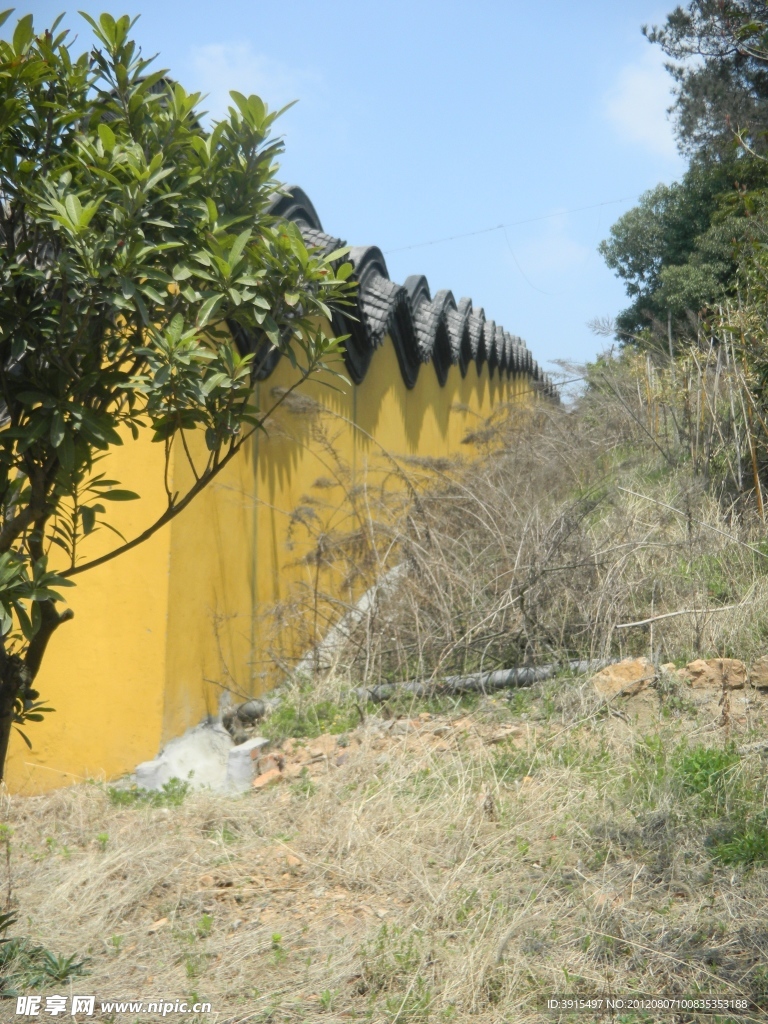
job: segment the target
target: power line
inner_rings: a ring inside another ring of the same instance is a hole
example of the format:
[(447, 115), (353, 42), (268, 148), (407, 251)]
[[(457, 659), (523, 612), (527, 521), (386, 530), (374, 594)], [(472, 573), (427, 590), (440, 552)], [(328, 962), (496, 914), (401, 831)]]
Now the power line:
[(571, 209), (551, 213), (507, 223), (501, 223), (492, 227), (444, 237), (428, 241), (386, 250), (384, 255), (426, 247), (450, 241), (457, 240), (497, 231), (504, 231), (509, 228), (554, 218), (569, 214), (591, 210), (637, 199), (639, 195), (632, 196)]
[(527, 284), (534, 290), (544, 295), (551, 295), (551, 293), (543, 290), (532, 283), (523, 270), (517, 258), (510, 242), (506, 227), (503, 227), (503, 235), (512, 258), (519, 272)]

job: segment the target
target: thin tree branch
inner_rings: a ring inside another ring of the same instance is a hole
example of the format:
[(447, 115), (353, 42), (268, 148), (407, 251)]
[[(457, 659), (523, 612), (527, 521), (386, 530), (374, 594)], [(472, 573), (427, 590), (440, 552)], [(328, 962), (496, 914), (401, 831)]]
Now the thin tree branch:
[(262, 429), (264, 423), (294, 390), (304, 382), (311, 372), (307, 369), (299, 379), (282, 393), (278, 400), (262, 418), (259, 424), (246, 433), (237, 443), (232, 446), (226, 456), (201, 477), (178, 503), (173, 502), (162, 516), (138, 536), (106, 554), (74, 568), (62, 571), (58, 574), (63, 578), (69, 578), (106, 563), (139, 545), (149, 539), (159, 530), (183, 511), (191, 502), (229, 463), (249, 439)]
[(29, 505), (22, 510), (0, 530), (0, 552), (4, 552), (8, 551), (14, 542), (34, 521), (38, 514), (38, 510)]
[(643, 620), (615, 625), (614, 629), (622, 629), (641, 626), (661, 620), (684, 615), (713, 614), (711, 613), (722, 612), (739, 608), (743, 606), (744, 602), (740, 602), (742, 603), (706, 609), (684, 609), (651, 617)]
[(170, 458), (172, 443), (172, 438), (166, 437), (164, 443), (165, 456), (163, 476), (164, 489), (166, 493), (169, 508), (172, 508), (174, 503), (174, 496), (170, 490), (169, 479)]
[(180, 428), (180, 431), (182, 443), (190, 468), (196, 481), (198, 481), (200, 478), (195, 466), (185, 437), (183, 428)]

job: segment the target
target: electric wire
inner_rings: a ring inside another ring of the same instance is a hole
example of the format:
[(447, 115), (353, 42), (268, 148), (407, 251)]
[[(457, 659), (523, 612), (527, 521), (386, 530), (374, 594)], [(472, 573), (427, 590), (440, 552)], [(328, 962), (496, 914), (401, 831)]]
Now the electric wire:
[(463, 233), (390, 249), (383, 251), (385, 255), (426, 247), (497, 231), (505, 231), (509, 228), (563, 216), (569, 214), (587, 211), (610, 205), (626, 202), (638, 199), (640, 195), (634, 195), (628, 197), (602, 202), (581, 207), (557, 211), (550, 213), (507, 223), (501, 223), (491, 227)]

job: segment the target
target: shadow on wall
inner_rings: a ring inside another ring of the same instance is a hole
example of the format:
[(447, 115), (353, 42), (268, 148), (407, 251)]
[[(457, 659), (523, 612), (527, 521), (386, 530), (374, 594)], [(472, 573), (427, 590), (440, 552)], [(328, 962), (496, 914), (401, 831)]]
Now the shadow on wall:
[[(339, 394), (312, 383), (276, 414), (267, 436), (259, 438), (256, 496), (256, 588), (254, 642), (252, 665), (255, 692), (261, 692), (287, 671), (346, 613), (398, 556), (385, 524), (389, 516), (375, 511), (385, 506), (393, 512), (412, 499), (422, 485), (419, 467), (479, 455), (476, 445), (467, 442), (510, 404), (529, 403), (533, 397), (530, 382), (520, 375), (490, 378), (486, 367), (479, 374), (473, 364), (462, 378), (458, 366), (452, 366), (442, 387), (430, 367), (424, 367), (413, 389), (404, 387), (393, 346), (388, 341), (377, 350), (362, 384)], [(288, 386), (287, 376), (278, 387)], [(273, 376), (281, 377), (280, 365)]]

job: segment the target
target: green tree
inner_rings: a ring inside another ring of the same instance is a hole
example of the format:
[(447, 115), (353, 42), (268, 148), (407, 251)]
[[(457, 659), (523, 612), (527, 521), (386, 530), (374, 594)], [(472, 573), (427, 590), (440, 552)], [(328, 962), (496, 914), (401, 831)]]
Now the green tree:
[(678, 139), (682, 150), (687, 154), (720, 158), (734, 152), (734, 132), (740, 132), (753, 148), (764, 151), (768, 148), (768, 5), (762, 0), (690, 0), (686, 7), (678, 6), (668, 16), (664, 25), (643, 29), (650, 41), (659, 45), (671, 60), (667, 67), (676, 81), (676, 100), (673, 108)]
[(681, 181), (668, 185), (661, 184), (643, 195), (638, 205), (626, 213), (612, 226), (609, 238), (601, 243), (599, 250), (608, 264), (624, 281), (631, 305), (616, 317), (620, 337), (637, 336), (655, 321), (665, 324), (670, 313), (677, 324), (684, 319), (689, 311), (695, 314), (722, 300), (734, 286), (739, 256), (739, 248), (752, 233), (752, 221), (744, 215), (749, 210), (743, 200), (745, 190), (758, 188), (768, 183), (768, 166), (762, 160), (745, 157), (726, 161), (694, 161)]
[[(49, 31), (36, 35), (31, 14), (19, 19), (10, 41), (0, 42), (0, 773), (13, 724), (40, 720), (43, 708), (33, 685), (53, 633), (71, 613), (59, 611), (62, 588), (83, 572), (141, 543), (179, 514), (235, 456), (269, 413), (252, 405), (252, 376), (275, 347), (292, 359), (299, 381), (323, 368), (340, 344), (317, 326), (330, 316), (329, 303), (345, 302), (352, 268), (341, 251), (327, 255), (306, 248), (296, 227), (268, 215), (280, 142), (268, 139), (275, 118), (258, 97), (235, 94), (228, 116), (208, 131), (202, 127), (198, 99), (145, 61), (131, 36), (132, 21), (105, 15), (89, 21), (97, 42), (90, 52), (75, 55), (59, 20)], [(148, 430), (165, 451), (166, 467), (179, 447), (191, 463), (195, 481), (186, 493), (167, 492), (167, 509), (136, 538), (117, 538), (110, 554), (89, 560), (83, 549), (98, 528), (113, 529), (109, 511), (114, 502), (138, 498), (100, 470), (99, 458), (126, 437)], [(191, 431), (204, 432), (208, 456), (194, 465), (187, 440)], [(58, 573), (49, 568), (49, 554), (57, 548)]]

